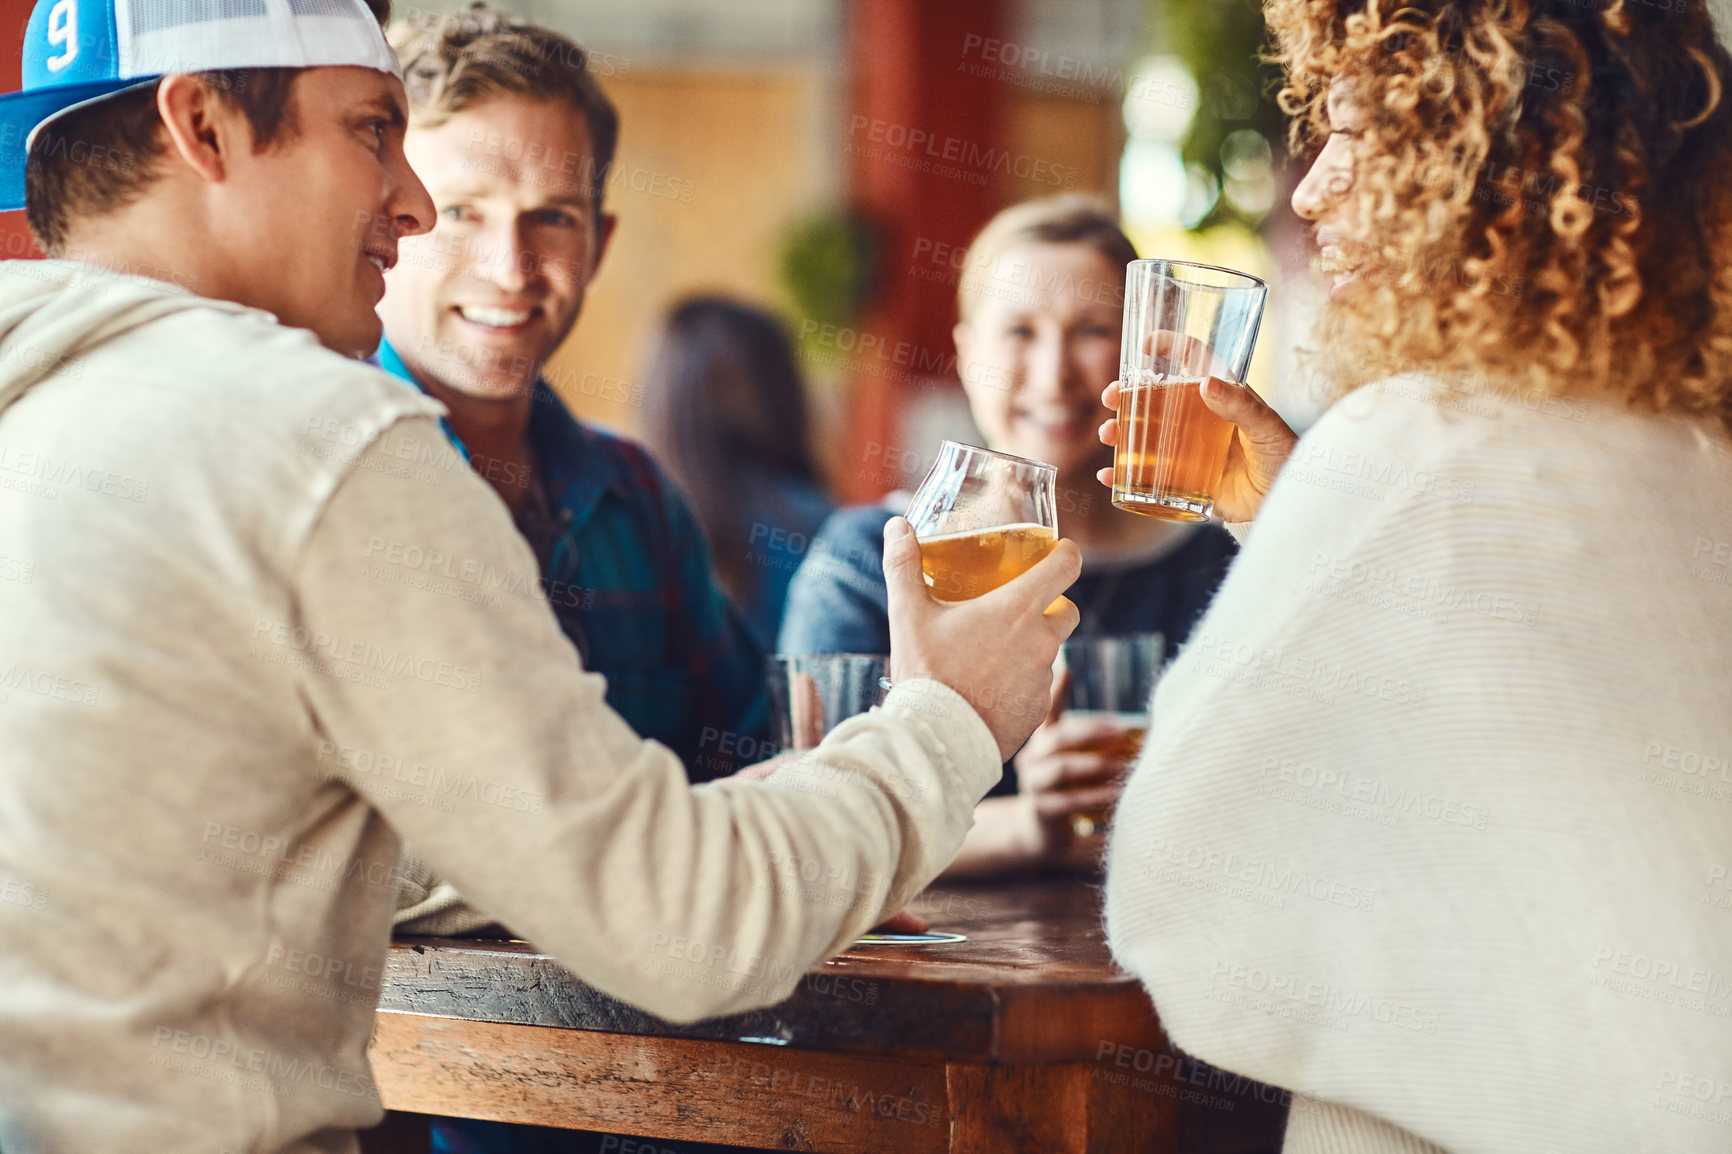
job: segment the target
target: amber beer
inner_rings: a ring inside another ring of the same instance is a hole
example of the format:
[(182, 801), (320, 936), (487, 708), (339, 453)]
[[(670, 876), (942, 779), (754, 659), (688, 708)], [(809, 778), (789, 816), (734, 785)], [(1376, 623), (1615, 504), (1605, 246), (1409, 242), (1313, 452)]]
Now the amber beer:
[(1081, 751), (1098, 752), (1115, 761), (1133, 762), (1139, 753), (1146, 733), (1147, 715), (1140, 713), (1123, 713), (1114, 711), (1069, 709), (1066, 715), (1091, 720), (1097, 719), (1114, 721), (1124, 727), (1121, 733), (1104, 736), (1098, 739), (1074, 746)]
[(1207, 520), (1221, 482), (1235, 426), (1209, 409), (1199, 394), (1200, 378), (1154, 375), (1122, 386), (1117, 418), (1118, 444), (1115, 452), (1113, 505), (1124, 510), (1167, 519), (1194, 522)]
[(1055, 529), (1035, 524), (1019, 524), (920, 539), (924, 577), (936, 599), (957, 601), (975, 598), (1002, 586), (1036, 564), (1056, 546)]
[[(1069, 709), (1066, 715), (1087, 719), (1111, 720), (1123, 726), (1123, 730), (1073, 747), (1080, 751), (1100, 753), (1112, 760), (1129, 765), (1137, 758), (1146, 735), (1148, 716), (1142, 713), (1127, 713), (1108, 710)], [(1071, 815), (1072, 830), (1078, 837), (1089, 837), (1107, 827), (1113, 807), (1103, 806), (1074, 811)]]

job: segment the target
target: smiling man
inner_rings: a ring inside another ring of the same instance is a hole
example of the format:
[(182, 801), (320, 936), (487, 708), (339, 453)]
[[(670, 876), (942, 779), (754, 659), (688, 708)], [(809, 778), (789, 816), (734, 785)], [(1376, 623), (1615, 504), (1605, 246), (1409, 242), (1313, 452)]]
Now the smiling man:
[(757, 748), (768, 730), (763, 659), (714, 578), (707, 545), (683, 498), (641, 447), (577, 421), (539, 374), (574, 326), (617, 222), (603, 204), (618, 133), (618, 114), (588, 69), (585, 50), (561, 35), (504, 13), (475, 9), (447, 15), (422, 14), (394, 26), (391, 37), (403, 60), (412, 114), (406, 154), (435, 199), (435, 231), (406, 243), (381, 312), (387, 337), (379, 362), (447, 406), (451, 439), (506, 504), (541, 565), (543, 582), (560, 623), (591, 669), (608, 678), (607, 701), (636, 731), (672, 747), (696, 782), (723, 776), (739, 767), (731, 750)]
[[(549, 613), (536, 562), (496, 497), (448, 444), (438, 404), (354, 357), (373, 351), (384, 272), (402, 239), (427, 232), (435, 209), (403, 153), (407, 105), (395, 56), (361, 0), (40, 0), (25, 33), (23, 91), (0, 97), (0, 211), (22, 206), (55, 261), (0, 263), (0, 872), (0, 1148), (7, 1153), (354, 1154), (354, 1132), (382, 1116), (365, 1057), (407, 837), (438, 873), (601, 990), (677, 1021), (741, 1011), (785, 998), (802, 972), (898, 908), (954, 854), (974, 804), (1033, 725), (1010, 704), (1043, 694), (1074, 606), (1042, 612), (1076, 576), (1073, 545), (990, 597), (949, 607), (926, 595), (911, 532), (889, 546), (897, 687), (881, 710), (838, 728), (804, 764), (693, 789), (673, 753), (628, 728)], [(786, 982), (730, 973), (689, 980), (644, 963), (672, 935), (775, 961)], [(847, 906), (787, 900), (770, 884), (778, 854), (884, 883)], [(800, 790), (821, 769), (827, 796)]]
[[(387, 333), (379, 364), (448, 406), (447, 436), (505, 503), (537, 558), (554, 613), (589, 669), (607, 678), (607, 702), (639, 733), (673, 748), (695, 782), (725, 776), (741, 766), (733, 750), (760, 748), (769, 734), (763, 658), (714, 577), (707, 543), (681, 495), (641, 447), (576, 420), (539, 374), (574, 326), (617, 223), (604, 201), (619, 129), (616, 110), (590, 73), (584, 49), (558, 33), (505, 13), (474, 8), (457, 14), (419, 14), (395, 25), (390, 36), (404, 63), (412, 116), (405, 152), (436, 201), (434, 232), (406, 243), (381, 312)], [(411, 856), (398, 919), (399, 933), (477, 933), (491, 920)], [(435, 1123), (436, 1146), (457, 1154), (575, 1148), (582, 1135), (443, 1118)]]

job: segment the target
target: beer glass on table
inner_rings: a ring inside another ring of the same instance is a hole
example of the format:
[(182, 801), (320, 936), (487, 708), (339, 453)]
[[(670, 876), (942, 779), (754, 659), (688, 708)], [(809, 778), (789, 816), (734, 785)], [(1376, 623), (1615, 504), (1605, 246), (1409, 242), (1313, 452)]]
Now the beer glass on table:
[[(1150, 695), (1165, 658), (1164, 636), (1158, 632), (1067, 639), (1061, 650), (1060, 664), (1064, 681), (1063, 704), (1067, 715), (1113, 722), (1119, 728), (1085, 747), (1128, 765), (1138, 756), (1148, 727)], [(1109, 807), (1075, 811), (1071, 816), (1072, 829), (1078, 837), (1089, 837), (1105, 828), (1111, 815)]]
[(1051, 465), (946, 440), (906, 511), (921, 550), (924, 575), (934, 597), (956, 602), (978, 597), (1014, 579), (1048, 554), (1056, 544), (1056, 469)]
[(853, 654), (777, 655), (769, 659), (767, 684), (771, 709), (771, 740), (778, 751), (802, 752), (816, 747), (833, 728), (848, 718), (864, 713), (882, 703), (887, 687), (888, 657), (879, 655)]
[(1113, 504), (1121, 509), (1171, 520), (1197, 522), (1208, 520), (1221, 482), (1235, 426), (1210, 411), (1199, 394), (1200, 382), (1211, 376), (1242, 386), (1254, 347), (1268, 288), (1260, 279), (1224, 268), (1161, 259), (1136, 260), (1127, 265)]

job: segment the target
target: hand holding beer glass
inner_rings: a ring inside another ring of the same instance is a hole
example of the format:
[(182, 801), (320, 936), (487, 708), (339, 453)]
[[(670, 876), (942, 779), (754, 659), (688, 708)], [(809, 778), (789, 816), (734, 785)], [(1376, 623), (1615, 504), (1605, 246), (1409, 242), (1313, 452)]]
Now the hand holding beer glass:
[(1056, 470), (1051, 465), (947, 440), (906, 511), (920, 547), (925, 578), (933, 597), (948, 601), (971, 600), (1003, 585), (1041, 561), (1056, 545)]
[(1267, 284), (1252, 276), (1211, 266), (1156, 259), (1134, 261), (1128, 266), (1118, 394), (1112, 500), (1117, 508), (1172, 520), (1198, 522), (1207, 520), (1215, 505), (1236, 427), (1211, 409), (1200, 394), (1200, 385), (1211, 376), (1241, 387), (1254, 347), (1267, 292)]
[[(1061, 649), (1063, 717), (1093, 725), (1087, 738), (1073, 743), (1069, 749), (1098, 754), (1124, 771), (1136, 760), (1148, 728), (1151, 692), (1165, 660), (1165, 640), (1159, 632), (1069, 639)], [(1111, 814), (1111, 804), (1073, 810), (1068, 814), (1075, 837), (1088, 838), (1105, 829)]]

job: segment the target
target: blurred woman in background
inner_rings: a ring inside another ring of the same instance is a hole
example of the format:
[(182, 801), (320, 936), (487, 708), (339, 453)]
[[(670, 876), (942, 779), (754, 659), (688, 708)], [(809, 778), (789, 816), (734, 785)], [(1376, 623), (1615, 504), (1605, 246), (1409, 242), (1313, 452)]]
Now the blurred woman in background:
[(810, 444), (807, 397), (789, 339), (778, 320), (765, 311), (721, 296), (689, 297), (670, 311), (655, 336), (645, 380), (643, 433), (646, 444), (683, 489), (697, 519), (710, 540), (717, 578), (767, 653), (773, 650), (789, 583), (806, 547), (833, 510)]
[[(1077, 636), (1160, 632), (1172, 649), (1184, 641), (1224, 575), (1236, 546), (1218, 524), (1177, 524), (1115, 510), (1093, 477), (1112, 457), (1095, 436), (1103, 414), (1100, 392), (1118, 373), (1125, 267), (1137, 254), (1108, 206), (1091, 197), (1072, 194), (1030, 201), (1003, 210), (985, 226), (966, 253), (958, 292), (957, 367), (974, 419), (988, 447), (1056, 466), (1060, 532), (1083, 548), (1084, 572), (1067, 594), (1082, 613)], [(1037, 731), (994, 793), (978, 808), (976, 826), (948, 876), (1044, 864), (1092, 864), (1099, 857), (1101, 838), (1076, 835), (1070, 817), (1109, 805), (1117, 798), (1124, 763), (1099, 751), (1122, 727), (1111, 721), (1058, 715)], [(779, 647), (784, 653), (888, 653), (885, 587), (880, 568), (883, 526), (908, 500), (902, 493), (881, 504), (841, 510), (826, 524), (790, 591)]]

